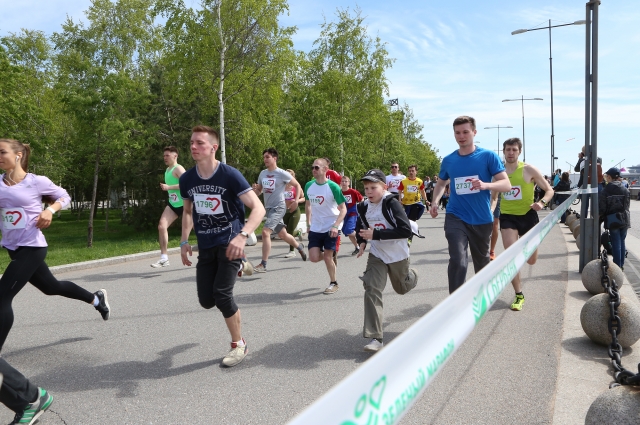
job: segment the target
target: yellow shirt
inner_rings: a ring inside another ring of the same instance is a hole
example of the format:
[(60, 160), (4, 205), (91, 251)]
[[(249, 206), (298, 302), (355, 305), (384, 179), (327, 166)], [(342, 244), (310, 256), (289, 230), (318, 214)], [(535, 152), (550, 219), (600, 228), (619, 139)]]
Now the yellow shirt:
[(401, 201), (403, 205), (412, 205), (420, 202), (421, 197), (420, 190), (424, 190), (424, 186), (423, 181), (419, 178), (412, 180), (407, 177), (403, 180), (401, 182), (398, 188), (398, 190), (403, 192), (403, 197)]

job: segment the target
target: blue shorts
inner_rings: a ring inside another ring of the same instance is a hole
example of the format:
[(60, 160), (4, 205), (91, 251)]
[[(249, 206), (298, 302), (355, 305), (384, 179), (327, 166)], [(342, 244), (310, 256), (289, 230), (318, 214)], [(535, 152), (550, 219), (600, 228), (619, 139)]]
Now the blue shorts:
[(329, 232), (321, 233), (309, 231), (308, 236), (308, 249), (315, 248), (321, 248), (321, 250), (331, 250), (335, 251), (338, 237), (333, 238), (329, 236)]
[(342, 232), (344, 235), (348, 236), (354, 233), (355, 231), (356, 226), (357, 216), (351, 216), (345, 218), (343, 223)]

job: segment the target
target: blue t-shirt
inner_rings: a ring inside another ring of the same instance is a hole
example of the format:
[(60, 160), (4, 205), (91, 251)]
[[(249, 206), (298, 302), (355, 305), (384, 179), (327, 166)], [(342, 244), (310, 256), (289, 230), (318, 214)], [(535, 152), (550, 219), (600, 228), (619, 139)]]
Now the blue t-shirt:
[(219, 246), (226, 246), (241, 230), (244, 225), (244, 205), (238, 197), (252, 189), (242, 174), (236, 169), (219, 161), (217, 168), (209, 179), (202, 178), (198, 173), (196, 167), (191, 168), (180, 176), (179, 184), (182, 198), (193, 202), (193, 222), (199, 248), (211, 248)]
[(447, 214), (453, 214), (466, 223), (474, 225), (493, 223), (493, 217), (490, 207), (491, 190), (475, 190), (471, 188), (471, 179), (476, 178), (484, 182), (491, 182), (493, 176), (505, 170), (504, 166), (495, 152), (476, 146), (474, 152), (464, 156), (459, 154), (458, 149), (443, 159), (439, 175), (439, 179), (450, 180), (450, 198), (446, 210)]

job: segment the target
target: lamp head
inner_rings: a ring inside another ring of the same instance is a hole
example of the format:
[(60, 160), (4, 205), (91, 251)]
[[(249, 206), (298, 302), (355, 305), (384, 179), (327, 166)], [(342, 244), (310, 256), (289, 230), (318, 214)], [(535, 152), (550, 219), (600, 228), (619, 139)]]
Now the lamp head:
[(585, 20), (578, 20), (571, 23), (574, 25), (584, 25), (588, 22)]
[(540, 98), (535, 98), (532, 100), (541, 100), (541, 101), (544, 99)]
[(514, 31), (510, 34), (515, 35), (527, 32), (530, 30), (527, 29), (519, 29)]

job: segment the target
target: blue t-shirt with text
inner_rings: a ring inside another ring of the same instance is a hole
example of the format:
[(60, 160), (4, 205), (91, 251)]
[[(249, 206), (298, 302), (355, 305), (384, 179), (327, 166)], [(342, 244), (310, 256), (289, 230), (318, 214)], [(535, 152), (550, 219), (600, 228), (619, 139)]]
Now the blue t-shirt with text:
[(207, 179), (202, 178), (199, 174), (196, 167), (191, 168), (180, 176), (179, 184), (182, 198), (193, 203), (192, 218), (199, 248), (211, 248), (219, 246), (226, 246), (241, 230), (245, 221), (244, 205), (238, 197), (252, 189), (242, 174), (236, 169), (223, 163), (219, 162), (212, 176)]
[(476, 146), (473, 153), (461, 156), (457, 150), (445, 157), (442, 162), (439, 179), (450, 180), (450, 198), (447, 206), (446, 213), (455, 215), (467, 224), (476, 225), (492, 223), (493, 217), (490, 207), (491, 190), (476, 190), (471, 187), (471, 179), (476, 178), (484, 182), (491, 182), (493, 176), (506, 170), (499, 157), (495, 152)]

